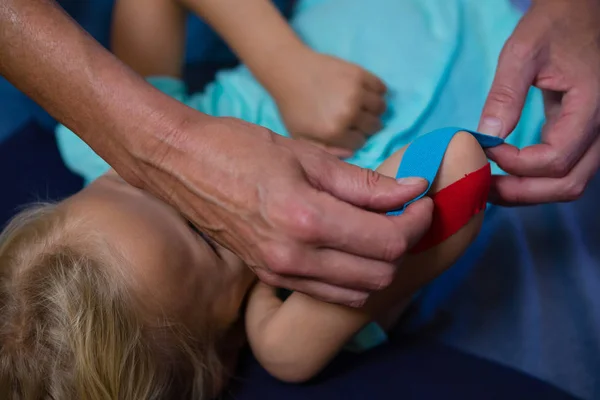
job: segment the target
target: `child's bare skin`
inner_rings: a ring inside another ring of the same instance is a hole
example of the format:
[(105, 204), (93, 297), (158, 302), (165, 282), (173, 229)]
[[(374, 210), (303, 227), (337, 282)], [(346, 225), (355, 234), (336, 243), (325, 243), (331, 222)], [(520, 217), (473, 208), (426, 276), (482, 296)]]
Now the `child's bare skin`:
[(341, 157), (348, 157), (363, 145), (367, 137), (381, 130), (380, 117), (386, 107), (384, 96), (387, 88), (380, 79), (359, 66), (331, 56), (314, 52), (301, 41), (269, 0), (153, 0), (150, 6), (146, 0), (119, 0), (116, 5), (113, 29), (112, 49), (117, 56), (143, 76), (170, 76), (177, 77), (181, 75), (184, 50), (185, 16), (189, 10), (204, 18), (227, 42), (275, 100), (287, 129), (293, 137), (310, 141)]

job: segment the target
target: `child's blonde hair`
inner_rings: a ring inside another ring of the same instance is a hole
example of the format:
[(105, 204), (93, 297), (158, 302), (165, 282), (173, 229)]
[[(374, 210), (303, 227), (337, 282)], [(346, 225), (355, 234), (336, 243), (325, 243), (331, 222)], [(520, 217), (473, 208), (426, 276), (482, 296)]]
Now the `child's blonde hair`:
[(126, 278), (118, 279), (113, 263), (126, 262), (92, 230), (73, 229), (83, 221), (73, 221), (59, 205), (43, 204), (28, 209), (15, 217), (0, 236), (0, 398), (7, 399), (163, 399), (203, 398), (215, 395), (222, 372), (215, 339), (209, 336), (209, 330), (202, 336), (192, 335), (176, 323), (166, 323), (151, 327), (136, 305), (135, 293), (128, 289)]

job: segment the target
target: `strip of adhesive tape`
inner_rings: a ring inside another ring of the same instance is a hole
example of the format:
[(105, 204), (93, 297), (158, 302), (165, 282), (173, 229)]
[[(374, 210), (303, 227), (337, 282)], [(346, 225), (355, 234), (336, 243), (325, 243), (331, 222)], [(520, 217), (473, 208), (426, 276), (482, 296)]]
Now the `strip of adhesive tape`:
[[(434, 202), (434, 209), (433, 220), (431, 228), (416, 246), (411, 249), (411, 253), (423, 251), (442, 242), (460, 229), (475, 215), (485, 209), (491, 182), (491, 166), (487, 164), (483, 168), (468, 175), (431, 196)], [(408, 203), (401, 209), (389, 212), (388, 215), (401, 215), (408, 205), (420, 199), (427, 194), (436, 177), (446, 151), (453, 137), (460, 131), (471, 133), (483, 148), (494, 147), (504, 143), (503, 139), (455, 127), (450, 127), (433, 131), (418, 138), (410, 144), (404, 154), (395, 178), (419, 177), (427, 180), (428, 184), (427, 189)]]

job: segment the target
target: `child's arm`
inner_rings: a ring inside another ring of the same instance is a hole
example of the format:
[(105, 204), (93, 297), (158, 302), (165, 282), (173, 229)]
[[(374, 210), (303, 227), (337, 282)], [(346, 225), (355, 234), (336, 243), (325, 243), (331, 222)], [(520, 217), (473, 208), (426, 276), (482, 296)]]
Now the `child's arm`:
[(256, 358), (269, 373), (279, 379), (290, 382), (303, 382), (317, 374), (338, 352), (349, 339), (365, 324), (371, 319), (368, 312), (321, 302), (300, 293), (295, 292), (284, 302), (276, 297), (275, 289), (258, 282), (250, 296), (246, 313), (246, 328), (251, 347)]
[(275, 100), (287, 128), (294, 137), (308, 139), (341, 156), (349, 156), (364, 143), (366, 137), (380, 130), (380, 116), (385, 110), (385, 85), (375, 76), (358, 66), (331, 56), (317, 53), (304, 45), (270, 0), (152, 0), (119, 0), (115, 10), (112, 47), (117, 56), (144, 76), (157, 75), (180, 76), (184, 49), (185, 10), (189, 9), (200, 16), (219, 33)]
[[(363, 309), (354, 309), (320, 302), (299, 293), (293, 293), (284, 303), (277, 299), (272, 289), (262, 284), (256, 287), (250, 297), (246, 317), (247, 331), (251, 346), (258, 360), (274, 376), (285, 381), (300, 382), (311, 378), (327, 365), (351, 337), (365, 325), (390, 309), (407, 303), (414, 292), (453, 264), (477, 235), (484, 213), (479, 213), (455, 234), (442, 243), (423, 252), (405, 257), (400, 266), (394, 281), (390, 287), (374, 295)], [(459, 133), (453, 139), (446, 153), (442, 165), (432, 189), (433, 193), (464, 177), (464, 175), (479, 169), (486, 164), (487, 160), (479, 144), (469, 133)], [(394, 175), (398, 167), (402, 150), (387, 160), (378, 170), (384, 174)]]
[(309, 51), (269, 0), (151, 0), (119, 0), (115, 7), (112, 32), (112, 48), (116, 55), (144, 76), (153, 75), (180, 76), (184, 53), (186, 13), (190, 11), (196, 14), (213, 27), (253, 72), (258, 80), (270, 91), (278, 92), (277, 81), (289, 79), (290, 67), (287, 56)]
[(381, 129), (380, 116), (385, 110), (384, 94), (386, 87), (380, 79), (359, 66), (328, 55), (316, 53), (301, 41), (270, 0), (181, 0), (191, 9), (203, 17), (222, 36), (248, 67), (257, 79), (274, 98), (287, 128), (294, 137), (307, 139), (325, 146), (336, 154), (347, 156), (362, 146), (367, 136)]
[(118, 58), (142, 76), (161, 76), (182, 77), (185, 46), (185, 26), (187, 12), (177, 0), (118, 0), (114, 6), (111, 33), (111, 50)]

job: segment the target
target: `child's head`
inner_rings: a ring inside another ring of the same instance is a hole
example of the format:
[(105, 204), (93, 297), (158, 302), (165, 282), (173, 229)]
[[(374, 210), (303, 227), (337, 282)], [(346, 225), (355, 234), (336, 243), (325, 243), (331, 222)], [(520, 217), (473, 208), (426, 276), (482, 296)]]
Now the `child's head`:
[(3, 398), (99, 399), (200, 398), (217, 393), (223, 384), (226, 370), (234, 359), (239, 345), (233, 342), (241, 303), (254, 278), (238, 258), (217, 244), (211, 243), (195, 232), (177, 212), (159, 200), (128, 185), (115, 176), (104, 176), (76, 195), (57, 205), (41, 205), (23, 212), (12, 221), (0, 237), (0, 392)]

